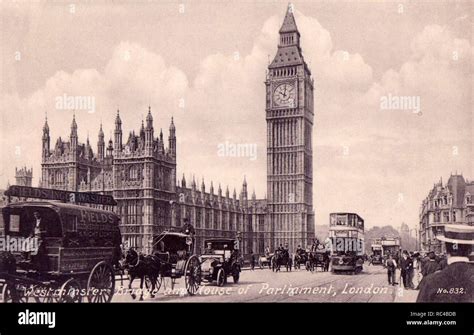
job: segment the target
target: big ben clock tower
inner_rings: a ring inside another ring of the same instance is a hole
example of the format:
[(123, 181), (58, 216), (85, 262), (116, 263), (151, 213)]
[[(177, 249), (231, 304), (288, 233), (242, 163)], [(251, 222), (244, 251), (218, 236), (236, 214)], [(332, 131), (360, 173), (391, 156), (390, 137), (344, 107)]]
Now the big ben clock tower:
[(279, 33), (279, 41), (277, 53), (268, 68), (267, 78), (265, 83), (266, 87), (267, 154), (267, 191), (270, 229), (273, 236), (273, 247), (288, 244), (290, 249), (293, 253), (299, 244), (303, 247), (312, 242), (314, 235), (314, 217), (312, 201), (312, 131), (314, 115), (313, 108), (313, 81), (310, 70), (304, 60), (300, 44), (300, 35), (294, 18), (292, 5), (289, 6)]

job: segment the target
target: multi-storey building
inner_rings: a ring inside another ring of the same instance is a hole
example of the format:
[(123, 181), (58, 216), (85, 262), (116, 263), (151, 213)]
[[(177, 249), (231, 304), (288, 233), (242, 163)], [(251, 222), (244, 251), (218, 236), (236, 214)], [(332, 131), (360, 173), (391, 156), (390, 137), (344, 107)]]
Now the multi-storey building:
[(251, 236), (245, 232), (249, 230), (250, 211), (247, 196), (247, 185), (245, 180), (238, 200), (235, 189), (231, 199), (227, 189), (224, 197), (220, 185), (216, 196), (211, 182), (210, 192), (206, 194), (204, 180), (199, 191), (194, 181), (189, 189), (183, 176), (180, 186), (176, 185), (176, 128), (172, 119), (169, 128), (168, 142), (166, 146), (162, 131), (155, 138), (151, 108), (149, 108), (146, 121), (142, 123), (137, 136), (134, 131), (129, 133), (127, 141), (123, 143), (122, 123), (118, 111), (115, 121), (114, 142), (110, 139), (106, 148), (101, 125), (98, 133), (97, 154), (93, 151), (88, 138), (85, 144), (79, 143), (77, 133), (77, 123), (73, 116), (69, 141), (58, 138), (54, 147), (50, 148), (49, 126), (46, 120), (43, 130), (42, 172), (41, 187), (99, 193), (112, 195), (118, 203), (114, 209), (121, 217), (121, 228), (125, 243), (130, 246), (149, 251), (153, 236), (166, 229), (182, 227), (182, 219), (188, 218), (196, 228), (196, 244), (199, 249), (205, 237), (241, 237), (246, 253), (253, 243), (247, 241)]
[(434, 251), (438, 253), (445, 253), (445, 247), (443, 243), (435, 238), (437, 232), (446, 224), (463, 224), (474, 225), (474, 182), (465, 180), (463, 176), (455, 174), (450, 176), (447, 183), (443, 184), (442, 180), (435, 184), (421, 205), (420, 214), (419, 235), (421, 248), (425, 251)]
[(292, 7), (290, 4), (279, 33), (280, 36), (277, 53), (268, 68), (266, 83), (267, 156), (267, 187), (269, 216), (275, 243), (279, 244), (288, 243), (293, 251), (297, 245), (305, 245), (311, 241), (314, 236), (314, 217), (312, 199), (312, 131), (314, 114), (313, 107), (313, 80), (309, 69), (304, 59), (300, 43), (300, 35), (293, 14)]
[(293, 251), (297, 244), (305, 245), (311, 242), (314, 235), (314, 217), (312, 203), (312, 143), (313, 105), (313, 82), (310, 71), (303, 58), (300, 42), (300, 36), (290, 6), (280, 30), (280, 40), (276, 57), (269, 66), (266, 79), (268, 166), (267, 189), (269, 199), (257, 199), (254, 192), (249, 200), (245, 177), (239, 193), (234, 189), (231, 197), (228, 187), (223, 194), (220, 184), (215, 192), (212, 181), (207, 192), (204, 181), (198, 186), (194, 177), (189, 187), (183, 175), (179, 185), (177, 181), (176, 128), (172, 118), (166, 144), (162, 130), (156, 137), (150, 107), (138, 133), (131, 131), (125, 141), (119, 111), (116, 116), (114, 135), (106, 145), (101, 125), (98, 131), (97, 154), (93, 150), (88, 137), (85, 144), (79, 142), (75, 117), (72, 121), (69, 140), (58, 139), (51, 149), (49, 127), (46, 119), (43, 130), (42, 147), (42, 172), (40, 186), (48, 188), (93, 192), (112, 195), (118, 204), (114, 209), (121, 217), (122, 231), (125, 243), (148, 252), (152, 243), (152, 237), (163, 230), (181, 226), (184, 218), (188, 218), (196, 230), (196, 246), (202, 249), (205, 237), (236, 237), (240, 239), (244, 254), (251, 252), (262, 253), (267, 245), (272, 249), (277, 245), (288, 243)]
[(15, 175), (16, 185), (25, 186), (32, 186), (33, 171), (32, 167), (31, 169), (25, 168), (27, 167), (23, 167), (19, 169), (15, 167)]

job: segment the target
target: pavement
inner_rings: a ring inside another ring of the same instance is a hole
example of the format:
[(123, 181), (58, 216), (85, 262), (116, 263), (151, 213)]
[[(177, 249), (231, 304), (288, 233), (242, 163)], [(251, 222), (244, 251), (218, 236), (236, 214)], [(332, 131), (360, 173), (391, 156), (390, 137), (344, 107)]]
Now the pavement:
[[(172, 290), (170, 278), (165, 278), (162, 286), (153, 299), (146, 291), (143, 302), (295, 302), (414, 302), (418, 291), (401, 289), (397, 286), (388, 285), (386, 271), (382, 266), (365, 265), (362, 272), (354, 275), (317, 271), (312, 273), (303, 269), (286, 272), (286, 270), (276, 273), (268, 269), (256, 269), (252, 271), (247, 268), (242, 271), (239, 283), (235, 284), (229, 276), (228, 283), (221, 287), (217, 287), (215, 283), (203, 283), (195, 296), (189, 296), (186, 292), (184, 285), (184, 278), (177, 279), (175, 285)], [(126, 289), (120, 287), (120, 282), (117, 282), (113, 302), (130, 302), (135, 301)], [(135, 280), (131, 288), (139, 289), (139, 280)], [(124, 280), (124, 287), (128, 287), (128, 282)]]

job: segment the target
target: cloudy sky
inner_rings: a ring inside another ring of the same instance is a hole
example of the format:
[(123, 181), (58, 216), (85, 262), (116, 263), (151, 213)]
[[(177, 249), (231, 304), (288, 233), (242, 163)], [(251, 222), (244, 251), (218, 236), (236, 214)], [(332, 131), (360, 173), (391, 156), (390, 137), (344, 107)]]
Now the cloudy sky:
[[(156, 135), (162, 127), (166, 138), (171, 115), (175, 119), (178, 141), (178, 176), (204, 178), (208, 188), (210, 180), (239, 190), (244, 176), (260, 198), (266, 194), (266, 167), (264, 85), (266, 67), (275, 54), (280, 26), (288, 3), (279, 1), (122, 1), (116, 6), (104, 0), (96, 4), (80, 1), (47, 3), (35, 1), (15, 2), (2, 0), (0, 16), (0, 72), (0, 188), (14, 180), (14, 166), (34, 167), (34, 185), (39, 182), (42, 126), (47, 112), (53, 146), (57, 137), (68, 138), (73, 111), (56, 109), (57, 96), (92, 96), (95, 100), (95, 111), (75, 110), (80, 141), (84, 143), (88, 134), (95, 147), (101, 119), (107, 141), (113, 130), (113, 119), (119, 107), (125, 134), (138, 128), (151, 104)], [(403, 222), (416, 227), (420, 203), (435, 182), (457, 171), (468, 178), (474, 178), (473, 159), (472, 81), (474, 56), (472, 34), (473, 5), (468, 2), (426, 2), (422, 3), (295, 1), (295, 17), (302, 37), (302, 48), (315, 80), (314, 171), (314, 202), (317, 224), (326, 224), (332, 211), (356, 211), (365, 218), (367, 226), (391, 224), (397, 227)], [(389, 95), (419, 97), (421, 113), (397, 109), (381, 109), (380, 99)], [(257, 159), (218, 156), (218, 145), (226, 142), (236, 144), (257, 144)]]

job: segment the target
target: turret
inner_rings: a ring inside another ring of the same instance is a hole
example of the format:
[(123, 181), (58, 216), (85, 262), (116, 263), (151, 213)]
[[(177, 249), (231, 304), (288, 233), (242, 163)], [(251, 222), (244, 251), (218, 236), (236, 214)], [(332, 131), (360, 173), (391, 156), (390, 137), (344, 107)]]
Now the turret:
[(98, 158), (99, 160), (103, 160), (104, 156), (105, 146), (104, 135), (102, 127), (102, 123), (101, 122), (98, 137), (98, 141), (97, 145), (98, 151)]
[(44, 158), (49, 156), (50, 152), (50, 141), (49, 126), (47, 120), (47, 116), (45, 119), (45, 123), (43, 128), (42, 145), (42, 157)]
[(120, 152), (122, 149), (122, 130), (121, 126), (122, 124), (119, 113), (119, 110), (117, 110), (117, 115), (115, 121), (114, 141), (114, 149), (116, 152)]
[(77, 124), (75, 119), (75, 115), (73, 115), (73, 120), (72, 120), (70, 137), (71, 149), (72, 154), (75, 155), (77, 151), (78, 143)]
[(147, 153), (150, 154), (153, 152), (153, 146), (154, 136), (153, 131), (154, 133), (153, 126), (153, 118), (151, 114), (151, 108), (149, 105), (148, 113), (146, 118), (145, 137), (145, 148)]
[(172, 116), (169, 130), (169, 135), (168, 140), (169, 144), (168, 145), (169, 155), (172, 157), (176, 157), (176, 131), (173, 118)]
[(159, 140), (160, 140), (159, 147), (159, 152), (163, 154), (164, 154), (164, 147), (163, 134), (162, 129), (160, 129)]
[(113, 155), (113, 144), (112, 139), (109, 139), (107, 150), (107, 157), (112, 157)]
[(183, 176), (181, 182), (181, 186), (182, 188), (186, 188), (186, 181), (184, 173), (183, 172)]
[(244, 178), (242, 186), (241, 196), (241, 200), (246, 204), (248, 198), (248, 194), (247, 187), (246, 177), (244, 175)]
[(91, 160), (93, 158), (93, 154), (91, 146), (89, 140), (89, 136), (87, 136), (86, 144), (85, 149), (85, 157), (87, 160)]
[(284, 21), (279, 31), (280, 37), (279, 47), (294, 46), (300, 47), (300, 34), (296, 25), (293, 13), (293, 7), (290, 3), (285, 16)]
[(145, 132), (144, 123), (143, 119), (141, 123), (140, 134), (140, 139), (143, 141), (145, 141)]

